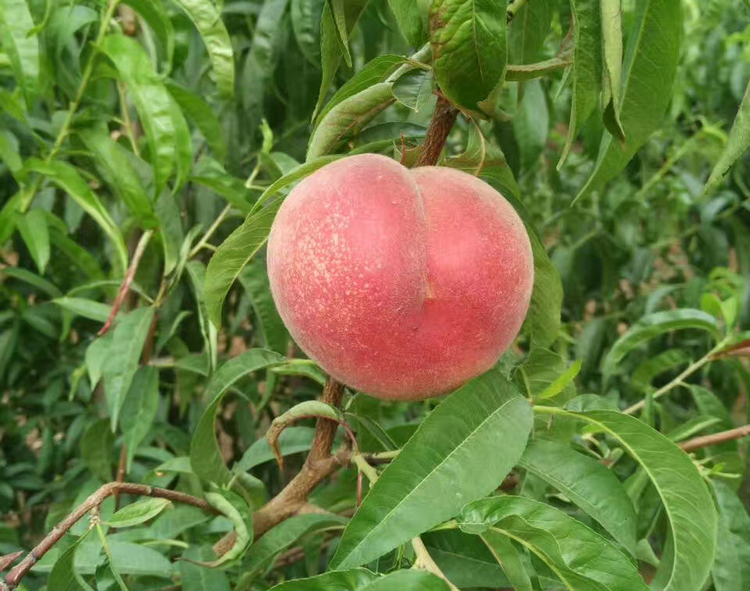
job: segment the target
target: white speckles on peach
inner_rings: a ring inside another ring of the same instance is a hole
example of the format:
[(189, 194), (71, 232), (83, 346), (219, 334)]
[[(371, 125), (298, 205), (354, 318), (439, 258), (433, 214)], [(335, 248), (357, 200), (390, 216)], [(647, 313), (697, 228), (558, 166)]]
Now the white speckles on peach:
[[(528, 304), (532, 275), (530, 248), (519, 219), (505, 201), (484, 183), (465, 174), (446, 169), (417, 169), (410, 171), (386, 157), (369, 154), (345, 158), (320, 169), (293, 190), (279, 212), (269, 240), (268, 252), (270, 284), (279, 311), (298, 344), (330, 373), (351, 386), (385, 397), (418, 398), (445, 392), (491, 366), (516, 335)], [(432, 298), (425, 303), (425, 279), (429, 274)]]

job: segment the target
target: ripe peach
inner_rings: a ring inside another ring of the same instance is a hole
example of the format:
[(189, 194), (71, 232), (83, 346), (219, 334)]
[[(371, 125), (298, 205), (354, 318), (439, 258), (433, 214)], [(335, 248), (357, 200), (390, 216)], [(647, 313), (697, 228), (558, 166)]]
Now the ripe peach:
[(410, 170), (385, 156), (366, 154), (344, 158), (321, 168), (298, 185), (285, 200), (272, 227), (268, 247), (268, 268), (273, 296), (280, 314), (294, 339), (305, 352), (337, 380), (379, 398), (410, 400), (445, 394), (492, 367), (516, 337), (527, 311), (533, 282), (533, 257), (528, 235), (513, 207), (494, 188), (466, 173), (445, 167), (423, 167)]

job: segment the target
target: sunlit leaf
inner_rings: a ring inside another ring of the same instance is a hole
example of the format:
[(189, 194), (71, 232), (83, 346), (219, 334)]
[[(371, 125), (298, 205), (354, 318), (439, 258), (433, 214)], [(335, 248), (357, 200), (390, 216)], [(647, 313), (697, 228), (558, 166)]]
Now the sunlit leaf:
[[(532, 420), (529, 404), (499, 372), (491, 371), (470, 382), (440, 404), (425, 420), (397, 457), (384, 471), (347, 527), (332, 563), (333, 568), (346, 568), (368, 562), (454, 515), (465, 504), (494, 490), (517, 461), (525, 446)], [(504, 449), (502, 454), (493, 453), (497, 449)]]

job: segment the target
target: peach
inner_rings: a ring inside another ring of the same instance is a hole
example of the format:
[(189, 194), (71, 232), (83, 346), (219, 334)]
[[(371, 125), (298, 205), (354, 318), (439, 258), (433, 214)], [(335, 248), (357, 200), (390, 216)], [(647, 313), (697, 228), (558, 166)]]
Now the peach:
[(280, 314), (297, 344), (335, 379), (378, 398), (410, 400), (445, 394), (492, 367), (517, 336), (527, 311), (533, 283), (533, 255), (524, 225), (512, 206), (493, 187), (466, 173), (445, 167), (423, 167), (410, 170), (383, 155), (365, 154), (343, 158), (321, 168), (298, 185), (283, 202), (271, 230), (267, 252), (271, 290)]

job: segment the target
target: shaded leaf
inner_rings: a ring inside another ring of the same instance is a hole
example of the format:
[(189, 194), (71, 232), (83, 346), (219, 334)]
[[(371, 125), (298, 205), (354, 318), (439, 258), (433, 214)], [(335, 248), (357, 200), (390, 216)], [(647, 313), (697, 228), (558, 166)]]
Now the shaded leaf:
[(50, 242), (49, 233), (46, 216), (44, 211), (37, 209), (33, 209), (24, 215), (19, 217), (16, 223), (22, 238), (38, 269), (40, 274), (44, 274), (48, 262), (50, 257)]
[(655, 130), (659, 128), (670, 99), (679, 59), (682, 31), (682, 14), (681, 3), (670, 0), (647, 0), (637, 4), (633, 29), (630, 33), (623, 69), (620, 120), (627, 140), (624, 144), (616, 140), (609, 134), (604, 135), (593, 172), (575, 200), (597, 189), (624, 169), (627, 163)]
[(142, 351), (154, 318), (155, 311), (153, 307), (143, 307), (135, 310), (119, 318), (114, 330), (112, 340), (102, 367), (102, 374), (104, 381), (104, 388), (113, 432), (117, 427), (121, 410), (134, 377), (137, 371)]
[(429, 33), (429, 25), (428, 20), (429, 14), (430, 0), (389, 0), (389, 5), (394, 14), (400, 30), (409, 43), (415, 48), (421, 47), (424, 43), (428, 41)]
[(573, 413), (537, 406), (534, 410), (578, 418), (591, 424), (617, 439), (634, 459), (642, 466), (659, 494), (670, 523), (670, 529), (674, 550), (674, 557), (664, 591), (700, 591), (711, 568), (716, 540), (717, 516), (709, 492), (698, 470), (688, 456), (666, 437), (634, 417), (613, 411), (594, 410), (583, 413)]
[(505, 496), (479, 500), (469, 504), (461, 512), (457, 520), (462, 529), (470, 533), (481, 533), (492, 530), (520, 542), (545, 562), (567, 585), (570, 590), (632, 591), (648, 589), (635, 567), (617, 547), (579, 521), (548, 505), (523, 497)]
[(81, 456), (89, 471), (102, 481), (107, 482), (111, 481), (112, 477), (112, 465), (114, 454), (114, 436), (109, 427), (109, 419), (102, 419), (93, 423), (89, 426), (81, 439)]
[(250, 571), (262, 568), (273, 558), (290, 547), (302, 537), (310, 533), (332, 528), (340, 528), (347, 522), (346, 518), (331, 514), (304, 514), (294, 516), (271, 529), (252, 545), (245, 557), (243, 564), (243, 569)]
[(190, 446), (190, 461), (194, 472), (205, 482), (212, 482), (219, 485), (227, 485), (233, 476), (224, 463), (215, 434), (215, 426), (216, 414), (225, 394), (235, 382), (251, 373), (284, 361), (284, 357), (276, 353), (262, 349), (251, 349), (222, 365), (213, 375), (206, 388), (205, 397), (210, 401), (195, 430)]
[(210, 260), (206, 272), (204, 289), (205, 304), (208, 317), (215, 326), (221, 326), (221, 311), (224, 300), (231, 286), (251, 259), (266, 242), (269, 235), (271, 226), (281, 203), (281, 199), (276, 199), (265, 207), (249, 215), (241, 226), (234, 231), (220, 246)]
[(124, 441), (127, 451), (127, 465), (130, 470), (133, 459), (138, 448), (152, 428), (157, 415), (159, 400), (159, 373), (156, 367), (143, 366), (138, 369), (136, 373), (123, 403), (121, 414), (121, 426), (124, 436)]
[(120, 265), (123, 271), (127, 267), (128, 255), (120, 230), (96, 195), (73, 166), (60, 161), (45, 162), (33, 157), (24, 164), (29, 171), (37, 172), (45, 176), (67, 193), (71, 197), (87, 212), (113, 241)]
[(709, 332), (715, 338), (718, 334), (718, 326), (715, 318), (699, 310), (687, 308), (649, 314), (643, 317), (616, 341), (605, 357), (602, 367), (605, 375), (612, 375), (618, 364), (630, 351), (656, 337), (674, 330), (695, 329)]
[(633, 505), (624, 488), (612, 471), (594, 459), (578, 453), (565, 445), (541, 439), (535, 439), (529, 444), (520, 460), (519, 465), (541, 478), (564, 494), (569, 499), (597, 521), (627, 550), (634, 555), (636, 547), (636, 515)]

